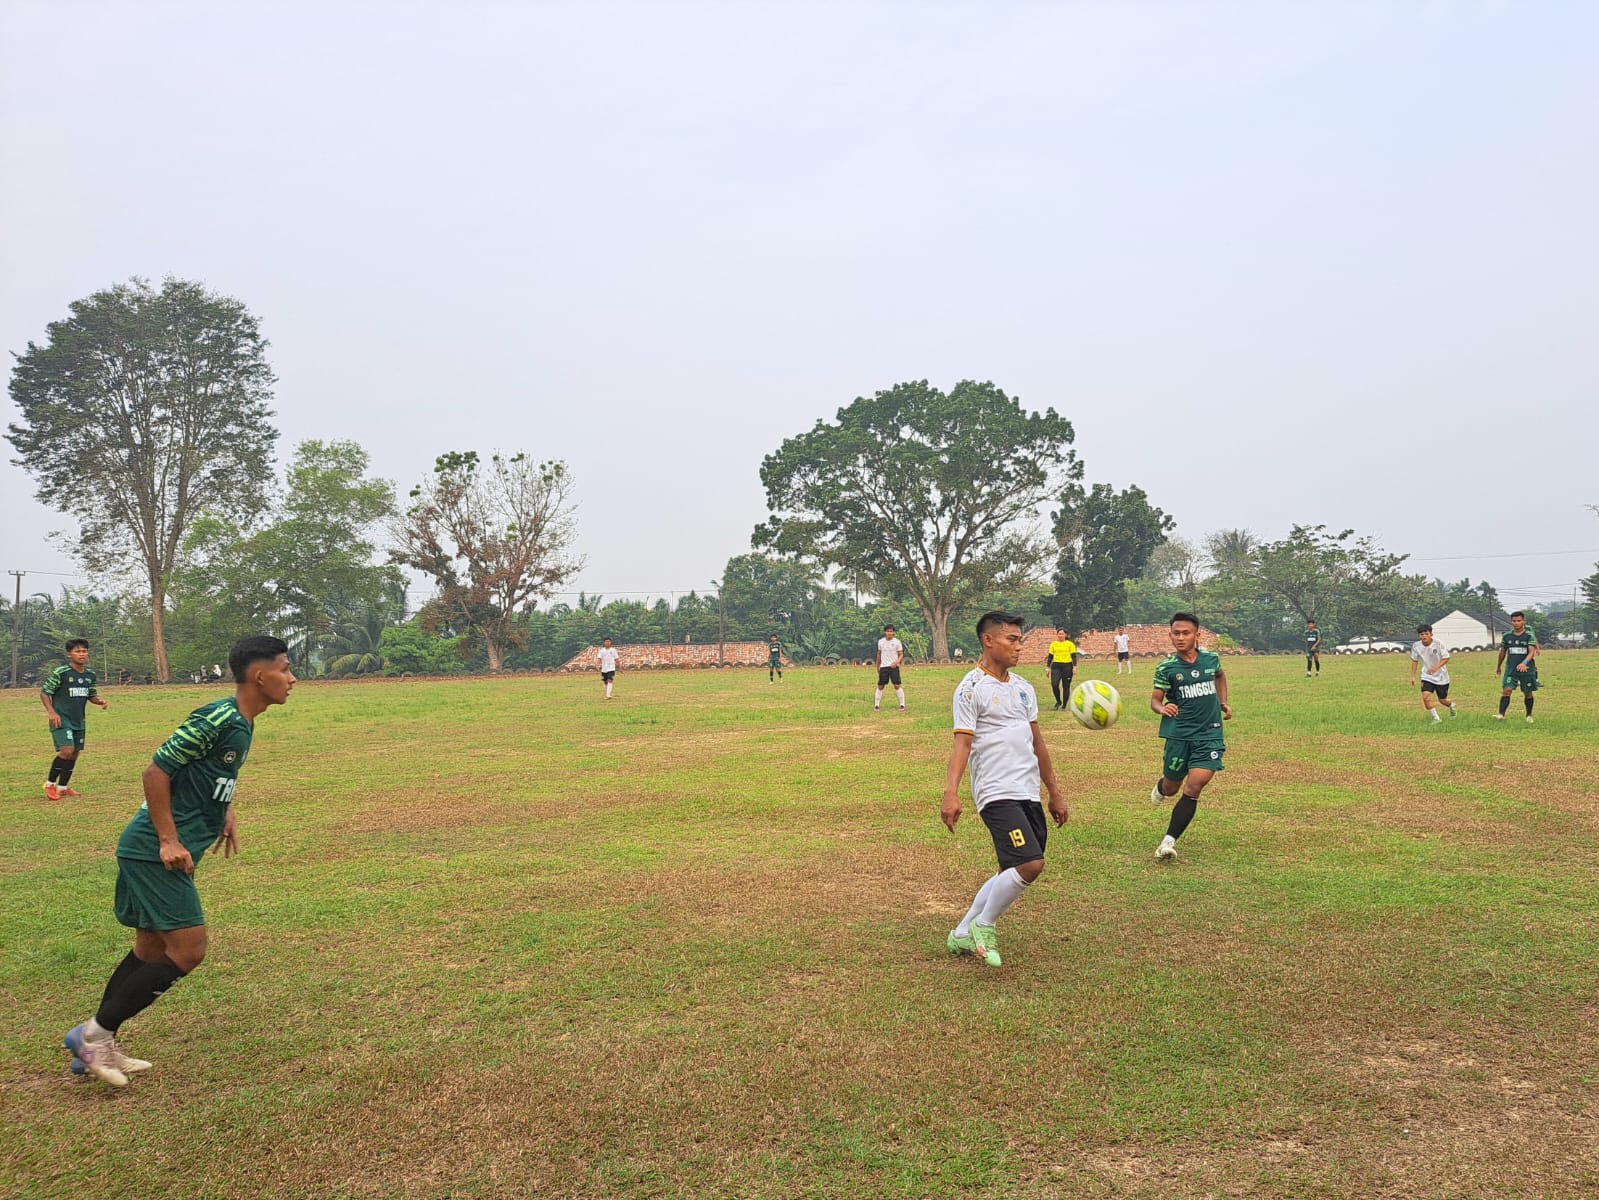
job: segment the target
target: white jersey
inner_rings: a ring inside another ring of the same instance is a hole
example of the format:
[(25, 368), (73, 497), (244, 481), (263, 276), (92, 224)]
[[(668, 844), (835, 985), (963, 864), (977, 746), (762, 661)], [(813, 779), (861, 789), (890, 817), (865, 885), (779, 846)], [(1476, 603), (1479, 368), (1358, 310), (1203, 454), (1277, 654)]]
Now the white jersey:
[(1122, 634), (1114, 636), (1114, 643), (1116, 652), (1119, 653), (1129, 653), (1130, 635)]
[(598, 651), (599, 665), (602, 673), (609, 673), (617, 671), (618, 651), (615, 647), (603, 647)]
[(903, 657), (904, 651), (903, 643), (897, 637), (891, 638), (880, 638), (878, 645), (878, 659), (880, 667), (891, 667), (899, 665)]
[(956, 688), (953, 705), (954, 730), (974, 734), (969, 764), (972, 794), (979, 812), (988, 802), (1007, 799), (1040, 802), (1041, 773), (1038, 759), (1034, 751), (1031, 724), (1039, 718), (1035, 691), (1026, 680), (1014, 672), (1003, 682), (979, 667), (969, 672)]
[(1429, 647), (1418, 640), (1411, 647), (1411, 659), (1421, 664), (1421, 680), (1445, 686), (1450, 682), (1447, 666), (1443, 665), (1444, 661), (1450, 657), (1449, 651), (1435, 639)]

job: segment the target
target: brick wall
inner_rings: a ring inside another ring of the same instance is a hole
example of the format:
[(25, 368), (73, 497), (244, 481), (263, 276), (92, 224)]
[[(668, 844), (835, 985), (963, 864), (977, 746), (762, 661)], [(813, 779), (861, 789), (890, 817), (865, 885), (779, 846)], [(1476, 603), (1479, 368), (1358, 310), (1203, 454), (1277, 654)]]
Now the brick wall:
[[(718, 643), (659, 644), (618, 645), (618, 669), (714, 667), (719, 663)], [(769, 643), (754, 641), (728, 642), (724, 644), (722, 658), (728, 666), (753, 666), (765, 668), (769, 661)], [(598, 671), (598, 646), (591, 645), (578, 653), (560, 667), (560, 671)], [(784, 665), (791, 665), (786, 653), (781, 659)]]
[[(1125, 626), (1125, 632), (1130, 636), (1129, 651), (1135, 657), (1164, 657), (1172, 652), (1168, 625), (1145, 624)], [(1107, 631), (1085, 631), (1081, 636), (1073, 638), (1083, 659), (1115, 659), (1114, 629)], [(1053, 628), (1035, 628), (1025, 635), (1022, 663), (1041, 663), (1046, 659), (1049, 644), (1056, 639)], [(1202, 648), (1213, 649), (1217, 634), (1201, 625), (1198, 641)]]

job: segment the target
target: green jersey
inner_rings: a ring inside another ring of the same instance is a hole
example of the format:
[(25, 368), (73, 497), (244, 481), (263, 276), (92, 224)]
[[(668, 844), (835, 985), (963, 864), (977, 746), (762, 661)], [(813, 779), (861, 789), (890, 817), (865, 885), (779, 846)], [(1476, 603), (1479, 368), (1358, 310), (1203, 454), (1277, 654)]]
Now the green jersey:
[(1500, 645), (1506, 655), (1505, 668), (1507, 672), (1514, 671), (1522, 664), (1530, 662), (1529, 671), (1536, 669), (1536, 663), (1528, 658), (1530, 651), (1539, 644), (1535, 633), (1531, 627), (1525, 627), (1522, 633), (1518, 635), (1511, 631), (1504, 632)]
[(90, 699), (97, 696), (97, 673), (91, 669), (76, 671), (68, 664), (55, 667), (48, 675), (41, 687), (42, 693), (51, 697), (52, 705), (65, 727), (84, 728), (86, 707)]
[(1317, 644), (1321, 639), (1321, 634), (1318, 630), (1307, 628), (1304, 633), (1306, 653), (1310, 653), (1316, 648)]
[[(196, 863), (222, 832), (238, 776), (249, 750), (253, 732), (251, 724), (240, 712), (231, 696), (196, 709), (153, 755), (153, 764), (170, 776), (172, 814), (180, 841)], [(160, 862), (159, 840), (145, 803), (125, 829), (118, 844), (117, 857)]]
[(770, 665), (774, 667), (780, 665), (782, 649), (781, 643), (768, 643)]
[(1219, 656), (1212, 652), (1200, 649), (1192, 663), (1175, 654), (1169, 656), (1156, 667), (1153, 685), (1156, 690), (1163, 692), (1167, 702), (1178, 704), (1179, 711), (1176, 717), (1162, 716), (1158, 736), (1192, 741), (1222, 738), (1222, 713), (1216, 678), (1222, 674)]

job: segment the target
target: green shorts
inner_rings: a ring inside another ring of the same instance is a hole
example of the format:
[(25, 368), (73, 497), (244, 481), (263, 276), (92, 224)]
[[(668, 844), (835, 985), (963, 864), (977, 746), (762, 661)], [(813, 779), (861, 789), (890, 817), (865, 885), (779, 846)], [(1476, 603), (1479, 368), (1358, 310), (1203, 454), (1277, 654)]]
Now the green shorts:
[(1524, 693), (1530, 693), (1541, 688), (1536, 667), (1529, 665), (1529, 669), (1525, 672), (1518, 672), (1513, 668), (1507, 669), (1502, 682), (1502, 689), (1511, 690), (1519, 687)]
[(118, 875), (116, 884), (114, 911), (118, 922), (130, 928), (160, 931), (167, 931), (204, 925), (205, 921), (193, 875), (180, 870), (169, 871), (161, 863), (118, 857)]
[(1169, 738), (1165, 742), (1163, 773), (1166, 778), (1174, 781), (1181, 780), (1191, 768), (1219, 771), (1224, 770), (1223, 757), (1226, 749), (1224, 743), (1212, 739), (1196, 740)]
[(61, 725), (50, 730), (54, 747), (58, 750), (71, 746), (81, 753), (85, 745), (85, 728), (81, 726), (75, 727), (63, 721)]

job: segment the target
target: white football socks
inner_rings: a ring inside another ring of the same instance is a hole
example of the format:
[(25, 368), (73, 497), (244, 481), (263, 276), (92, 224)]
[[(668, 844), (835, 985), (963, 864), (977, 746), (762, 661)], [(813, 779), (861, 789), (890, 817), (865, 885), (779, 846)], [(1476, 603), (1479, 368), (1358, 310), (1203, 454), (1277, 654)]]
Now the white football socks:
[(875, 691), (874, 707), (881, 707), (882, 689), (880, 688)]
[(895, 688), (899, 706), (903, 708), (905, 705), (905, 698), (903, 688)]
[(1002, 871), (991, 880), (992, 885), (982, 912), (976, 919), (978, 924), (993, 926), (997, 921), (1021, 896), (1028, 886), (1014, 867)]
[(975, 921), (982, 912), (995, 882), (998, 878), (997, 874), (988, 878), (979, 889), (969, 910), (953, 931), (958, 938), (968, 936), (971, 923)]

